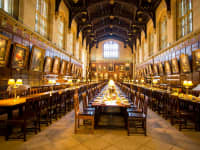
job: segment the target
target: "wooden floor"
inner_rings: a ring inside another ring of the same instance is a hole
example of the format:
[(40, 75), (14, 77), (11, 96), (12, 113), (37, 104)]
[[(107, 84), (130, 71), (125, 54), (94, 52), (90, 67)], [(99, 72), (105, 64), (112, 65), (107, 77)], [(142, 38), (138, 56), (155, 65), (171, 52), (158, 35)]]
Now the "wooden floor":
[(196, 132), (191, 130), (179, 132), (176, 128), (171, 126), (168, 121), (165, 120), (155, 113), (148, 109), (148, 121), (147, 130), (148, 136), (138, 135), (127, 136), (127, 131), (123, 127), (122, 118), (114, 115), (102, 115), (99, 124), (102, 125), (109, 125), (109, 128), (104, 128), (100, 127), (96, 129), (94, 134), (91, 134), (89, 129), (82, 129), (78, 134), (74, 135), (74, 113), (73, 111), (69, 113), (56, 122), (49, 126), (44, 128), (40, 133), (36, 135), (32, 134), (28, 136), (28, 142), (18, 141), (5, 141), (3, 137), (0, 136), (0, 149), (3, 150), (80, 150), (132, 150), (191, 150), (200, 150), (200, 132)]

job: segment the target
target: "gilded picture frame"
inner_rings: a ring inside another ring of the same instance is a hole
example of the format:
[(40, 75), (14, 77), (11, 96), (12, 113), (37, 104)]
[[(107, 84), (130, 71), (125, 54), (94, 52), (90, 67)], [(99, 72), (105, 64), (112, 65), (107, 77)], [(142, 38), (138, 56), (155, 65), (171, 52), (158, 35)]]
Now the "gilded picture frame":
[(160, 63), (158, 63), (159, 73), (159, 75), (164, 75), (163, 65), (160, 61)]
[(180, 63), (181, 73), (190, 73), (191, 71), (191, 69), (188, 55), (186, 54), (181, 54), (180, 57)]
[(157, 64), (154, 64), (153, 67), (153, 71), (154, 75), (158, 75), (158, 68)]
[(125, 71), (130, 71), (130, 64), (128, 63), (126, 64), (125, 65)]
[(45, 59), (44, 72), (47, 73), (51, 73), (52, 69), (52, 67), (53, 59), (51, 57), (47, 56)]
[(26, 68), (29, 55), (29, 48), (17, 43), (16, 42), (13, 46), (12, 59), (11, 63), (12, 67), (13, 68), (20, 69), (24, 69)]
[(52, 73), (57, 74), (59, 74), (60, 68), (60, 58), (56, 56), (55, 56), (54, 60), (53, 65)]
[(193, 71), (195, 71), (200, 72), (200, 49), (196, 50), (192, 52), (193, 64)]
[(113, 72), (114, 70), (114, 64), (109, 64), (108, 66), (108, 70), (109, 72)]
[(71, 64), (68, 60), (67, 65), (67, 69), (66, 67), (67, 73), (68, 74), (72, 73), (71, 72)]
[(96, 64), (91, 64), (91, 70), (95, 72), (96, 72)]
[(7, 37), (3, 35), (0, 34), (0, 67), (6, 67), (8, 63), (9, 56), (11, 44), (11, 40)]
[(61, 76), (62, 75), (65, 75), (66, 74), (67, 62), (68, 61), (62, 60), (60, 71)]
[(124, 71), (125, 70), (125, 66), (124, 65), (120, 65), (120, 71)]
[(32, 71), (42, 72), (43, 70), (44, 61), (45, 53), (45, 49), (40, 48), (36, 46), (33, 46), (31, 54), (30, 69)]
[(164, 63), (165, 69), (165, 74), (167, 75), (171, 75), (171, 67), (169, 61), (165, 61)]
[(178, 74), (179, 72), (179, 67), (177, 58), (173, 58), (171, 61), (172, 65), (172, 73), (174, 74)]

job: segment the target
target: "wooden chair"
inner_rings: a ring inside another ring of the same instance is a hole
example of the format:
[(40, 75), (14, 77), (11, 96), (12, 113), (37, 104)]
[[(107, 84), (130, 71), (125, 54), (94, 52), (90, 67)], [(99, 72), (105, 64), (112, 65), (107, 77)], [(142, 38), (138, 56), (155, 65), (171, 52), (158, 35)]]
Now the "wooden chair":
[(80, 126), (80, 120), (82, 119), (83, 121), (87, 120), (92, 122), (91, 123), (92, 132), (94, 132), (94, 113), (95, 115), (94, 111), (83, 110), (83, 112), (80, 112), (79, 107), (79, 103), (78, 94), (75, 94), (74, 97), (74, 102), (75, 118), (75, 133), (77, 133), (77, 131)]
[(88, 106), (88, 99), (85, 91), (84, 93), (82, 93), (83, 104), (83, 108), (84, 110), (95, 111), (95, 108), (91, 107)]
[(129, 112), (128, 113), (128, 117), (127, 121), (129, 122), (127, 122), (128, 128), (128, 135), (130, 135), (131, 131), (131, 129), (135, 127), (136, 131), (138, 129), (136, 128), (141, 128), (145, 131), (143, 132), (146, 137), (146, 131), (147, 129), (146, 124), (147, 114), (147, 110), (148, 98), (146, 95), (145, 97), (143, 108), (143, 111), (139, 113)]
[[(5, 138), (7, 139), (5, 140), (12, 139), (23, 139), (25, 142), (26, 140), (27, 131), (30, 130), (35, 132), (36, 134), (38, 129), (37, 111), (37, 104), (36, 102), (38, 97), (36, 98), (31, 98), (26, 100), (25, 106), (25, 110), (22, 115), (18, 115), (12, 118), (10, 118), (6, 121), (7, 131), (6, 131), (7, 133)], [(23, 136), (22, 136), (15, 134), (16, 135), (11, 137), (11, 131), (13, 127), (18, 127), (22, 130), (23, 134)], [(34, 126), (30, 128), (27, 126), (31, 124), (35, 125)]]

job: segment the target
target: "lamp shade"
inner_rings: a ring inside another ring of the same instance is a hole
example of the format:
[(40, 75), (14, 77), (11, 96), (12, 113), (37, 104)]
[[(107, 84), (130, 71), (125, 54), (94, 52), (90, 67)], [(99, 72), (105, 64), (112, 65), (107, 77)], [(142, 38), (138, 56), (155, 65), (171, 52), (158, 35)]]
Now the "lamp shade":
[(8, 85), (15, 85), (15, 80), (13, 79), (9, 79), (8, 81)]
[(23, 83), (22, 79), (17, 79), (16, 84), (17, 85), (23, 85)]

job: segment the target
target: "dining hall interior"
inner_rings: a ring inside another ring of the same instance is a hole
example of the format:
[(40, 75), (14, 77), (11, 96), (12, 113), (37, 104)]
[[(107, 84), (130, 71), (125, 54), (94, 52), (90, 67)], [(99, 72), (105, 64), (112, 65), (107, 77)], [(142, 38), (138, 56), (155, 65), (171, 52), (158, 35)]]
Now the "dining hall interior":
[(0, 150), (7, 150), (131, 150), (200, 150), (200, 145), (200, 11), (200, 0), (0, 0)]

